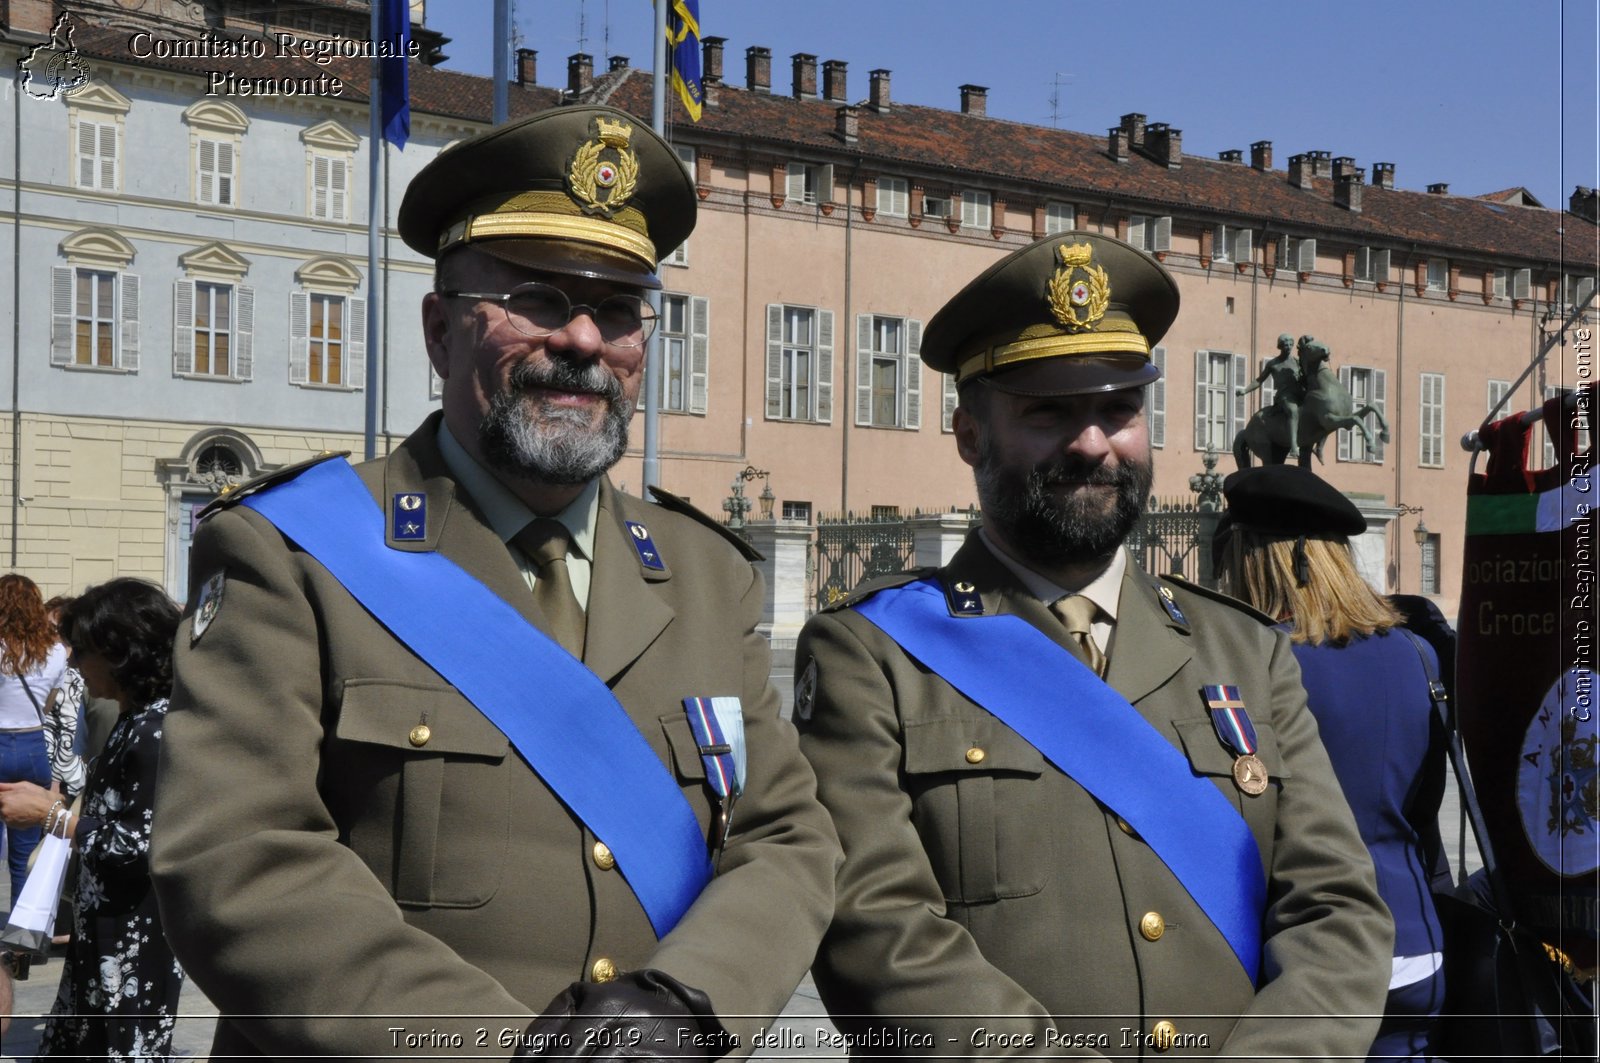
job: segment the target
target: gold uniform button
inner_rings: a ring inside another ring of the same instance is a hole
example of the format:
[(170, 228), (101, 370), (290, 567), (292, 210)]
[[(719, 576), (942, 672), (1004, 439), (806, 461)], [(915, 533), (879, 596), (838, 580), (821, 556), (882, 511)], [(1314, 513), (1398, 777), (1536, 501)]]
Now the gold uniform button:
[(982, 748), (974, 746), (966, 751), (965, 758), (968, 763), (976, 765), (982, 762), (986, 757), (986, 753)]
[(616, 865), (615, 858), (608, 846), (602, 842), (595, 842), (592, 851), (592, 857), (596, 866), (602, 870), (611, 871)]
[(431, 730), (426, 724), (419, 724), (411, 729), (408, 735), (408, 740), (413, 747), (421, 747), (427, 744), (431, 737)]
[(1137, 833), (1133, 827), (1123, 818), (1118, 816), (1115, 821), (1117, 826), (1122, 832), (1131, 837), (1138, 837)]
[(1140, 933), (1145, 939), (1153, 942), (1159, 940), (1164, 934), (1166, 925), (1162, 916), (1158, 912), (1147, 912), (1141, 919), (1139, 926)]
[(1163, 1020), (1153, 1026), (1150, 1033), (1150, 1039), (1153, 1047), (1158, 1051), (1165, 1051), (1172, 1047), (1176, 1041), (1178, 1033), (1177, 1027), (1171, 1021)]
[(619, 972), (614, 962), (608, 958), (602, 957), (594, 962), (591, 969), (591, 980), (597, 983), (605, 983), (616, 979)]

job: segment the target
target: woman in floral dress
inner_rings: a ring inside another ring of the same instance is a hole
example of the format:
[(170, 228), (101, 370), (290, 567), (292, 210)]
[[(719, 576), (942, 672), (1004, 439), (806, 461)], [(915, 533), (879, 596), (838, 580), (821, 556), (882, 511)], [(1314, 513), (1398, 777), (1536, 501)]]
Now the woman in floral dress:
[(61, 630), (91, 696), (115, 699), (122, 711), (105, 747), (91, 768), (80, 816), (72, 816), (53, 792), (27, 783), (0, 784), (0, 815), (8, 824), (36, 826), (70, 837), (81, 858), (72, 937), (58, 995), (42, 1040), (40, 1057), (163, 1061), (169, 1057), (183, 974), (165, 939), (149, 877), (148, 854), (159, 748), (171, 681), (171, 646), (180, 616), (177, 608), (158, 587), (140, 580), (122, 578), (89, 589), (63, 612)]

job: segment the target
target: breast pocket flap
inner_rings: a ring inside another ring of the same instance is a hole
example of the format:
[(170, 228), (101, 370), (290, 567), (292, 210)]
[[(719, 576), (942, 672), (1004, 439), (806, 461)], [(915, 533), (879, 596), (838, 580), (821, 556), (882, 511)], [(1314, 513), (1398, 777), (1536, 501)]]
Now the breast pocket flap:
[(990, 774), (1009, 773), (1037, 776), (1043, 772), (1046, 763), (1042, 754), (1018, 734), (997, 720), (960, 717), (948, 717), (907, 723), (904, 729), (905, 753), (905, 770), (912, 774), (959, 772)]
[[(1223, 745), (1210, 718), (1173, 721), (1192, 767), (1203, 775), (1232, 776), (1236, 754)], [(1291, 776), (1283, 761), (1272, 726), (1253, 720), (1257, 741), (1257, 753), (1266, 767), (1271, 778), (1282, 779)]]
[(354, 679), (345, 683), (336, 732), (339, 739), (400, 749), (419, 754), (451, 754), (502, 760), (509, 748), (509, 739), (455, 688), (447, 685), (418, 685), (379, 680)]

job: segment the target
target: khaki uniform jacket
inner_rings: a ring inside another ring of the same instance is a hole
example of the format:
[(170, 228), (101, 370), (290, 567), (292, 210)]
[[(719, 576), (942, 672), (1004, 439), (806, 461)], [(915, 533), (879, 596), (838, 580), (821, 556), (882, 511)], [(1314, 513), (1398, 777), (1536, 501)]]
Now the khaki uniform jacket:
[[(1152, 580), (1130, 560), (1122, 588), (1106, 680), (1235, 804), (1253, 832), (1268, 880), (1260, 987), (1253, 987), (1227, 943), (1152, 850), (1124, 824), (1022, 738), (904, 653), (886, 634), (848, 607), (813, 616), (798, 642), (796, 723), (845, 848), (837, 911), (814, 968), (817, 986), (841, 1028), (876, 1038), (884, 1026), (934, 1034), (937, 1052), (962, 1055), (1153, 1053), (1140, 1037), (1177, 1030), (1176, 1054), (1250, 1054), (1279, 1059), (1364, 1056), (1383, 1009), (1390, 967), (1392, 923), (1376, 892), (1372, 865), (1317, 735), (1287, 639), (1237, 603), (1171, 584), (1186, 623), (1168, 615)], [(973, 533), (940, 577), (975, 584), (988, 614), (1015, 613), (1066, 647), (1066, 630)], [(1200, 688), (1211, 683), (1237, 684), (1252, 718), (1272, 783), (1259, 797), (1245, 796), (1232, 781), (1233, 758), (1214, 732)], [(980, 1030), (1020, 1034), (1010, 1045), (985, 1040)], [(974, 1016), (940, 1023), (936, 1015)]]
[[(570, 982), (655, 967), (704, 992), (742, 1047), (781, 1009), (805, 972), (831, 912), (838, 843), (769, 681), (769, 653), (755, 629), (762, 603), (761, 577), (731, 545), (692, 518), (618, 494), (607, 482), (600, 493), (585, 655), (677, 781), (709, 837), (714, 800), (681, 703), (689, 695), (741, 697), (748, 742), (747, 785), (715, 877), (672, 932), (658, 942), (643, 910), (604, 850), (479, 711), (368, 615), (328, 574), (251, 509), (226, 508), (205, 519), (194, 541), (192, 585), (224, 573), (222, 604), (201, 635), (193, 635), (193, 600), (177, 637), (175, 689), (164, 744), (151, 859), (167, 932), (184, 966), (222, 1013), (213, 1054), (403, 1056), (446, 1049), (508, 1058), (508, 1042)], [(387, 458), (357, 467), (383, 508), (397, 491), (426, 494), (427, 540), (394, 547), (439, 552), (482, 581), (538, 626), (542, 619), (510, 552), (451, 478), (436, 446), (436, 414)], [(622, 519), (648, 527), (667, 571), (644, 569)], [(539, 709), (539, 675), (528, 675), (528, 709)], [(419, 722), (432, 732), (420, 749), (409, 738)]]

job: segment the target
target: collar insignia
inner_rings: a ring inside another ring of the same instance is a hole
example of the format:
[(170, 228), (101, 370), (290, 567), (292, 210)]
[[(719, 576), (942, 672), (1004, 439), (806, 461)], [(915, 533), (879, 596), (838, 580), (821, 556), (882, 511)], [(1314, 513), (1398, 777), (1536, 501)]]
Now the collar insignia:
[(631, 541), (637, 552), (642, 565), (648, 569), (659, 571), (665, 570), (665, 565), (654, 544), (651, 535), (643, 524), (632, 521), (625, 521), (626, 527), (630, 533)]
[(1055, 320), (1069, 333), (1089, 331), (1103, 318), (1109, 303), (1111, 287), (1104, 268), (1092, 264), (1092, 247), (1087, 244), (1062, 244), (1057, 249), (1061, 264), (1053, 274), (1049, 283), (1048, 302)]
[(393, 541), (421, 541), (427, 539), (427, 520), (426, 495), (413, 492), (401, 492), (393, 495), (391, 511), (391, 532)]

